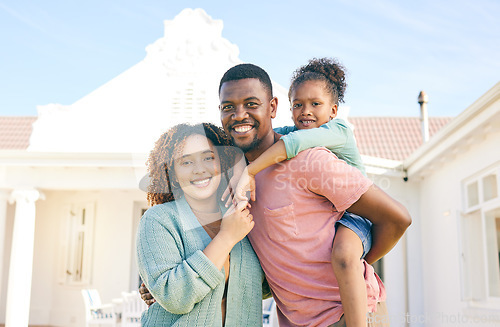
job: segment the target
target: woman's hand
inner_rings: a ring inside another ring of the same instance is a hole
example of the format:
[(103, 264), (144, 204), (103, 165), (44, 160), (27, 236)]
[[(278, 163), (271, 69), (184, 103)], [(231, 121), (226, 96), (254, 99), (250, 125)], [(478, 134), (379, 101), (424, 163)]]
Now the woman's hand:
[(222, 219), (220, 230), (217, 236), (218, 237), (224, 240), (233, 246), (240, 241), (251, 231), (254, 226), (255, 222), (253, 221), (253, 217), (249, 210), (249, 206), (248, 201), (241, 201), (236, 205), (232, 204)]
[(244, 201), (230, 207), (222, 219), (219, 232), (203, 251), (209, 260), (220, 270), (226, 261), (229, 254), (233, 247), (247, 235), (252, 229), (254, 225), (253, 217), (248, 210), (248, 202)]

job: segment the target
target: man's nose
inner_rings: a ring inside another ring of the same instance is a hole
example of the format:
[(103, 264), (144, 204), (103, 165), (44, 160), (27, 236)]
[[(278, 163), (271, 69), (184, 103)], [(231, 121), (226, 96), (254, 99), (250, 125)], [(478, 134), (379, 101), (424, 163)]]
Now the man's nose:
[(233, 119), (238, 120), (242, 120), (248, 117), (248, 113), (246, 109), (243, 105), (239, 105), (241, 106), (236, 106), (233, 117)]

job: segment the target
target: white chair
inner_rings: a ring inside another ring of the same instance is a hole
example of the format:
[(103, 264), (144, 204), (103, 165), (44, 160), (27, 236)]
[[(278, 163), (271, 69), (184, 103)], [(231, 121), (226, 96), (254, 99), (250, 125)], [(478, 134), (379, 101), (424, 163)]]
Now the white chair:
[(270, 298), (263, 300), (263, 326), (276, 327), (278, 327), (278, 322), (276, 304), (273, 298)]
[(148, 307), (142, 299), (137, 291), (133, 291), (129, 293), (123, 291), (122, 294), (123, 300), (121, 322), (122, 320), (122, 327), (141, 327), (141, 315)]
[(88, 327), (92, 325), (103, 325), (118, 326), (118, 316), (115, 310), (115, 305), (111, 304), (102, 304), (98, 291), (95, 289), (82, 289), (81, 291), (85, 305), (86, 325)]

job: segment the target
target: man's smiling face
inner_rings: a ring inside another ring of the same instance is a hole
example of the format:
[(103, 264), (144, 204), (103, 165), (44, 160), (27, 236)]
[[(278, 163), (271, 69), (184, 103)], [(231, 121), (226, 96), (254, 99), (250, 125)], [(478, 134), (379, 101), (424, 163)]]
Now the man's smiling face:
[(234, 145), (240, 148), (246, 153), (258, 147), (264, 138), (272, 132), (271, 119), (275, 117), (276, 113), (277, 101), (257, 78), (247, 78), (223, 83), (219, 93), (220, 99), (220, 109), (222, 126), (227, 134), (232, 138)]

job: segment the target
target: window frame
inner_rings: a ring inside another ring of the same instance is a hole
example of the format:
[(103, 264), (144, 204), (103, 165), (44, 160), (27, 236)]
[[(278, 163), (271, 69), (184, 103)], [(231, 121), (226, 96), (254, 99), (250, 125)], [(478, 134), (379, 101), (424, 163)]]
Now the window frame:
[[(470, 307), (474, 307), (488, 309), (498, 309), (500, 306), (500, 296), (491, 296), (490, 284), (489, 280), (488, 251), (486, 224), (486, 214), (495, 210), (500, 210), (500, 164), (497, 163), (492, 167), (485, 169), (462, 181), (462, 201), (463, 209), (459, 214), (460, 220), (458, 226), (460, 249), (461, 293), (462, 301), (467, 301)], [(470, 243), (480, 241), (482, 267), (472, 267), (471, 263), (467, 262), (470, 248), (466, 248)], [(496, 197), (488, 200), (484, 202), (483, 185), (483, 178), (492, 174), (496, 176)], [(477, 219), (480, 223), (480, 236), (470, 236), (469, 232), (464, 225), (475, 222), (466, 222), (465, 219)], [(469, 186), (477, 181), (478, 203), (469, 207)], [(483, 289), (478, 291), (475, 289), (473, 290), (468, 278), (480, 278), (479, 283)], [(474, 298), (474, 291), (483, 295), (479, 298)], [(474, 237), (481, 237), (475, 240), (466, 239), (467, 236)]]
[[(59, 271), (59, 283), (69, 286), (87, 286), (91, 284), (94, 240), (95, 210), (95, 202), (87, 202), (85, 203), (74, 203), (62, 206), (61, 225), (60, 250)], [(81, 251), (77, 251), (78, 243), (78, 238), (83, 232)], [(80, 264), (75, 263), (79, 258)], [(78, 278), (73, 278), (73, 276), (81, 276)]]

